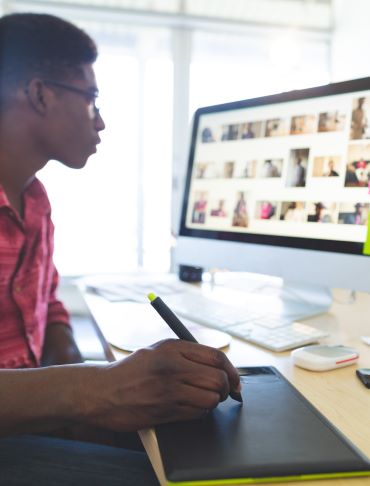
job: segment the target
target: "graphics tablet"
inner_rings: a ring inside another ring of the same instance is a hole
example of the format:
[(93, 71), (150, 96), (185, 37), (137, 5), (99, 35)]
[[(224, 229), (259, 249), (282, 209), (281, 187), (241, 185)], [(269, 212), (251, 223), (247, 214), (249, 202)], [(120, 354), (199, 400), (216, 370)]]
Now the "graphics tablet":
[(189, 486), (207, 486), (229, 484), (246, 484), (298, 480), (370, 476), (370, 462), (273, 367), (249, 367), (242, 369), (242, 393), (244, 401), (243, 405), (229, 398), (201, 419), (158, 426), (155, 430), (168, 485)]

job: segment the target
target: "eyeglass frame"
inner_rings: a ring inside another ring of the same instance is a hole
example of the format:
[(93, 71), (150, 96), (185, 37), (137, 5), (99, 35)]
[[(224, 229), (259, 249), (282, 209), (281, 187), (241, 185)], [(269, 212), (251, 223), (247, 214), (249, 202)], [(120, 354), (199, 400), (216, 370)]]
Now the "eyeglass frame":
[(95, 119), (100, 113), (100, 111), (95, 104), (97, 99), (99, 95), (99, 91), (94, 88), (86, 89), (79, 88), (72, 85), (61, 82), (56, 80), (48, 79), (42, 79), (44, 84), (53, 86), (75, 93), (85, 96), (89, 102), (89, 114), (91, 119)]

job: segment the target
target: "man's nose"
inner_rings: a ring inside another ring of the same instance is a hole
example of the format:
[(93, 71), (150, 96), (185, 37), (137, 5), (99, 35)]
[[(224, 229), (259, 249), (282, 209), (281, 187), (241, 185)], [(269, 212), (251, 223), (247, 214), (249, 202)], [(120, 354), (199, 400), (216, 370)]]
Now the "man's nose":
[(101, 112), (98, 112), (95, 121), (95, 127), (98, 132), (99, 132), (105, 129), (105, 123), (100, 113)]

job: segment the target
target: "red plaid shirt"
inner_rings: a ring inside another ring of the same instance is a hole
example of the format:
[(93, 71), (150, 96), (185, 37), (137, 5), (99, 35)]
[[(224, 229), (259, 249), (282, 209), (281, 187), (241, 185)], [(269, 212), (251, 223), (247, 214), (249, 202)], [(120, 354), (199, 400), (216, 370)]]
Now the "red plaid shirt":
[(5, 193), (0, 184), (0, 368), (37, 367), (40, 363), (46, 326), (53, 323), (69, 324), (69, 316), (63, 305), (56, 297), (56, 290), (58, 282), (58, 275), (53, 262), (53, 238), (54, 228), (51, 218), (51, 208), (46, 192), (41, 182), (35, 178), (25, 191), (23, 196), (24, 208), (24, 217), (23, 221), (10, 205)]

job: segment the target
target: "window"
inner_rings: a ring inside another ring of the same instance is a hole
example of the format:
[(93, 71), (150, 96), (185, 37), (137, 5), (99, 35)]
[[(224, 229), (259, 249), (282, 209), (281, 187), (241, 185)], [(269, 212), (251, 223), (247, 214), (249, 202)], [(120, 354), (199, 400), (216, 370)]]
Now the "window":
[[(70, 3), (48, 1), (19, 3), (7, 0), (7, 11), (14, 10), (48, 12), (67, 18), (84, 28), (98, 42), (100, 55), (95, 67), (101, 95), (99, 101), (102, 115), (107, 125), (97, 152), (82, 171), (72, 171), (55, 162), (49, 164), (38, 174), (46, 186), (51, 200), (55, 225), (55, 262), (61, 274), (72, 275), (129, 271), (141, 266), (147, 269), (162, 271), (170, 267), (171, 227), (176, 232), (186, 159), (189, 116), (197, 107), (329, 82), (329, 34), (307, 33), (258, 25), (251, 28), (234, 29), (235, 23), (214, 26), (210, 21), (205, 28), (196, 23), (171, 21), (170, 16), (146, 13), (140, 21), (140, 15), (116, 15), (96, 9), (79, 8)], [(181, 37), (185, 48), (181, 55)], [(174, 84), (180, 73), (181, 83)], [(175, 118), (173, 106), (177, 106)]]
[(295, 32), (273, 31), (261, 27), (258, 33), (248, 32), (243, 36), (196, 32), (193, 37), (193, 47), (190, 82), (190, 107), (193, 112), (197, 107), (256, 97), (274, 93), (329, 83), (329, 43), (322, 39), (313, 37), (309, 38)]
[(53, 210), (53, 219), (56, 225), (55, 242), (55, 262), (60, 272), (67, 275), (120, 272), (132, 270), (142, 265), (149, 269), (165, 271), (169, 268), (171, 197), (172, 97), (172, 64), (168, 41), (169, 33), (160, 29), (137, 29), (120, 34), (121, 39), (98, 42), (100, 54), (95, 69), (100, 91), (99, 104), (107, 128), (101, 135), (102, 141), (97, 154), (91, 157), (83, 171), (73, 171), (55, 162), (49, 164), (38, 174), (47, 187)]

